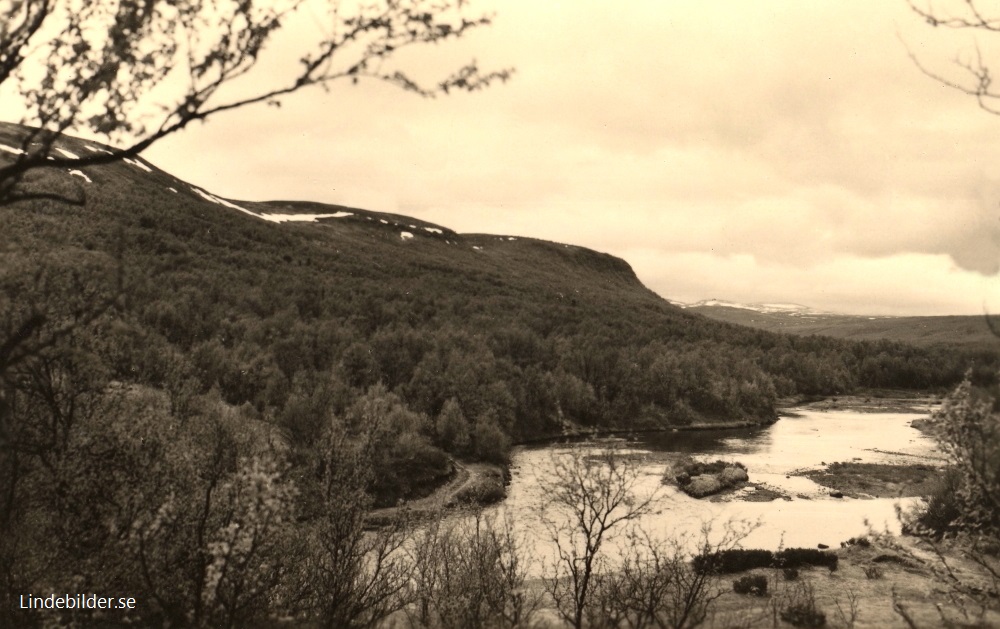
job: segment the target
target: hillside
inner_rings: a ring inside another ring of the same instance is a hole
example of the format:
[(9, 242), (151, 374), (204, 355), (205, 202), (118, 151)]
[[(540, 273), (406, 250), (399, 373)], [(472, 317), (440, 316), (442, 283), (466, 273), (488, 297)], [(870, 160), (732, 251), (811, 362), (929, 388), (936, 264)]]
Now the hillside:
[[(715, 321), (672, 305), (643, 286), (624, 260), (573, 245), (503, 235), (463, 234), (418, 219), (348, 207), (296, 201), (244, 202), (225, 199), (186, 183), (140, 159), (70, 172), (62, 169), (34, 173), (25, 186), (69, 198), (17, 204), (1, 210), (3, 308), (8, 336), (33, 312), (44, 312), (49, 322), (82, 315), (100, 295), (115, 297), (117, 305), (75, 338), (105, 380), (164, 392), (174, 417), (198, 416), (208, 399), (218, 401), (279, 436), (294, 451), (310, 447), (335, 423), (357, 439), (375, 426), (388, 430), (381, 470), (405, 460), (416, 466), (371, 482), (385, 501), (420, 490), (445, 472), (441, 451), (476, 459), (503, 460), (509, 442), (589, 428), (659, 429), (706, 421), (772, 422), (780, 396), (844, 393), (860, 387), (942, 388), (953, 385), (973, 361), (984, 379), (995, 365), (995, 353), (918, 348), (889, 342), (853, 343), (818, 337), (792, 337)], [(65, 137), (56, 150), (78, 155), (105, 149), (94, 143)], [(17, 149), (17, 126), (0, 126), (0, 160)]]
[(777, 305), (759, 304), (746, 305), (712, 300), (691, 304), (680, 304), (684, 309), (712, 319), (765, 330), (800, 335), (823, 335), (842, 339), (872, 341), (886, 339), (926, 347), (948, 345), (972, 348), (987, 348), (1000, 349), (1000, 340), (991, 332), (984, 316), (874, 316), (847, 315), (818, 311), (800, 306), (781, 308)]

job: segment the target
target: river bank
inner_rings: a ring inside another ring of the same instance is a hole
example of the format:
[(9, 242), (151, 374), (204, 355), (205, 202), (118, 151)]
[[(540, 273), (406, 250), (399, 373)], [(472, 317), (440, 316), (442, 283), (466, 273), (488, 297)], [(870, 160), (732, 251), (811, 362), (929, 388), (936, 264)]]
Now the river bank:
[(784, 413), (796, 408), (819, 411), (847, 410), (864, 413), (929, 413), (942, 402), (942, 394), (930, 392), (878, 389), (862, 391), (854, 394), (790, 399), (781, 400), (779, 407)]
[[(763, 429), (773, 425), (783, 417), (793, 419), (804, 413), (848, 411), (862, 413), (930, 413), (940, 402), (940, 395), (906, 391), (878, 390), (851, 395), (782, 400), (774, 417), (759, 421), (741, 420), (696, 423), (658, 428), (629, 429), (584, 427), (567, 422), (561, 433), (521, 441), (516, 445), (532, 448), (553, 444), (611, 438), (631, 438), (643, 440), (651, 438), (670, 438), (669, 434), (711, 434), (715, 431), (733, 431)], [(419, 517), (459, 506), (486, 506), (506, 498), (510, 469), (507, 465), (454, 461), (454, 474), (428, 496), (371, 512), (367, 519), (373, 526), (397, 516), (404, 510)], [(936, 462), (920, 460), (903, 463), (881, 462), (878, 467), (867, 468), (847, 465), (858, 461), (835, 461), (836, 465), (798, 471), (792, 474), (808, 478), (836, 493), (851, 497), (887, 497), (922, 496), (929, 486), (928, 471), (917, 468), (923, 465), (935, 466)], [(782, 499), (787, 500), (798, 494), (783, 489), (773, 479), (745, 483), (711, 500), (766, 502)], [(871, 453), (878, 455), (896, 454), (874, 448)], [(914, 419), (911, 424), (916, 428), (923, 419)]]
[(510, 473), (508, 467), (489, 463), (452, 461), (453, 473), (447, 482), (434, 490), (431, 494), (421, 498), (407, 501), (397, 506), (375, 509), (366, 514), (366, 525), (370, 527), (382, 526), (398, 518), (405, 513), (407, 517), (420, 518), (432, 517), (448, 509), (462, 506), (487, 505), (502, 501), (506, 496), (506, 487)]

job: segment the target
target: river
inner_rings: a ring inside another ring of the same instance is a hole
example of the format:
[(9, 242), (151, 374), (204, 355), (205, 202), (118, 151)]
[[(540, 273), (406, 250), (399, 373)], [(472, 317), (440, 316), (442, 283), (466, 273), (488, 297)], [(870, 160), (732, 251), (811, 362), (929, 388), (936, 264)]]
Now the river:
[[(830, 490), (793, 473), (835, 462), (895, 463), (904, 464), (937, 462), (935, 443), (910, 425), (912, 420), (926, 417), (927, 413), (881, 413), (790, 409), (793, 413), (768, 426), (759, 428), (658, 433), (625, 439), (587, 441), (576, 445), (595, 450), (613, 443), (640, 461), (640, 474), (634, 490), (639, 499), (653, 495), (653, 511), (638, 522), (646, 532), (662, 540), (697, 538), (704, 524), (711, 523), (717, 535), (728, 520), (760, 523), (741, 545), (748, 548), (813, 547), (823, 543), (835, 548), (843, 540), (865, 534), (869, 526), (898, 533), (897, 506), (910, 507), (917, 499), (859, 499), (831, 497)], [(505, 513), (541, 559), (552, 555), (551, 542), (541, 516), (549, 505), (538, 481), (552, 475), (555, 457), (568, 451), (566, 443), (518, 448), (513, 455), (512, 478), (505, 502), (496, 508)], [(778, 499), (767, 503), (740, 500), (738, 494), (721, 501), (693, 499), (675, 488), (660, 482), (668, 462), (683, 453), (701, 460), (721, 459), (740, 462), (747, 466), (751, 483), (764, 483), (789, 495), (790, 500)], [(610, 541), (611, 546), (622, 543), (620, 537)]]

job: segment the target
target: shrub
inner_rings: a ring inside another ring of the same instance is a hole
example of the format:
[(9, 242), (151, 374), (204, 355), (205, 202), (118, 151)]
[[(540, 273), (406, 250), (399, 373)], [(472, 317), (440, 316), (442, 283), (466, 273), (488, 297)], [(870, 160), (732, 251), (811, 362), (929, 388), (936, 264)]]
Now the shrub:
[(783, 568), (783, 574), (786, 581), (796, 581), (799, 577), (799, 570), (796, 568)]
[(733, 581), (733, 588), (736, 593), (741, 594), (757, 596), (763, 596), (767, 594), (768, 584), (766, 576), (757, 574), (747, 575)]
[(817, 566), (826, 567), (833, 571), (837, 569), (838, 557), (834, 553), (805, 548), (790, 548), (775, 553), (769, 550), (757, 549), (734, 549), (695, 556), (692, 562), (694, 569), (700, 573), (713, 572), (719, 574), (728, 574), (756, 569), (775, 567), (785, 569), (796, 569), (806, 566)]
[(1000, 476), (997, 472), (997, 462), (1000, 457), (1000, 415), (995, 407), (996, 402), (990, 394), (974, 389), (970, 372), (956, 390), (944, 400), (942, 406), (932, 417), (935, 438), (954, 472), (945, 475), (945, 486), (937, 497), (937, 504), (928, 504), (928, 512), (933, 507), (935, 512), (925, 515), (931, 524), (979, 532), (1000, 539)]
[(477, 481), (469, 483), (454, 494), (454, 502), (461, 504), (467, 504), (484, 505), (493, 504), (500, 501), (506, 497), (506, 489), (501, 473), (498, 471), (494, 473), (485, 474)]
[(877, 580), (883, 578), (884, 574), (882, 570), (879, 566), (867, 566), (863, 569), (867, 579), (872, 580)]
[(826, 619), (825, 614), (814, 607), (809, 607), (799, 604), (793, 604), (784, 608), (781, 612), (781, 619), (796, 627), (817, 628), (826, 626)]
[(717, 493), (723, 488), (723, 484), (715, 476), (706, 474), (692, 477), (689, 483), (681, 488), (692, 497), (699, 498)]
[(780, 551), (775, 554), (775, 565), (784, 568), (799, 568), (803, 566), (816, 566), (827, 567), (831, 572), (837, 570), (838, 560), (837, 555), (831, 552), (808, 548), (791, 548)]
[(853, 537), (841, 543), (841, 548), (847, 548), (855, 545), (863, 548), (867, 548), (871, 546), (870, 540), (866, 537)]
[(758, 549), (730, 549), (713, 553), (700, 555), (693, 558), (692, 565), (696, 572), (700, 574), (712, 573), (721, 574), (728, 574), (763, 568), (771, 567), (774, 562), (774, 553), (768, 550)]
[(826, 623), (826, 615), (816, 606), (815, 595), (811, 585), (807, 584), (802, 584), (792, 591), (780, 612), (780, 616), (782, 620), (796, 627), (813, 628), (825, 627)]
[(939, 478), (937, 485), (929, 496), (926, 508), (917, 517), (917, 523), (922, 527), (939, 536), (957, 529), (956, 523), (962, 515), (959, 492), (963, 477), (955, 467), (949, 467)]
[(748, 479), (748, 474), (745, 468), (736, 465), (725, 468), (719, 476), (720, 480), (724, 486), (730, 487), (742, 482), (746, 482)]

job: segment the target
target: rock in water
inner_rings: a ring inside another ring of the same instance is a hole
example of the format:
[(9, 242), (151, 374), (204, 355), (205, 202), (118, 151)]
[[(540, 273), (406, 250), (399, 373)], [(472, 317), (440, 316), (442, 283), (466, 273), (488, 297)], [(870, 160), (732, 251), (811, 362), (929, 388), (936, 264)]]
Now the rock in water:
[(721, 474), (721, 482), (726, 486), (733, 486), (737, 484), (748, 480), (748, 474), (746, 470), (740, 467), (731, 466), (724, 469)]
[(722, 484), (714, 475), (702, 474), (691, 478), (690, 483), (683, 488), (685, 492), (694, 497), (699, 498), (714, 494), (718, 492), (722, 489)]

